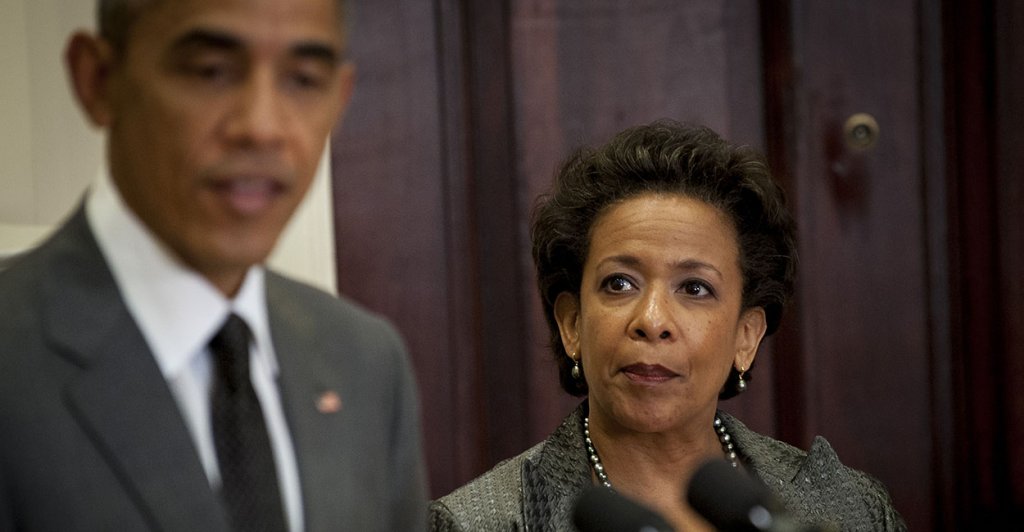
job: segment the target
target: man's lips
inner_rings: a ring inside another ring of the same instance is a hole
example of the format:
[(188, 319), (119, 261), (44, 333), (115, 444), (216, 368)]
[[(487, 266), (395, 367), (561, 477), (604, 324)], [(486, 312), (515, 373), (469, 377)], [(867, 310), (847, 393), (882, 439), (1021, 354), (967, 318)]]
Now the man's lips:
[(680, 375), (660, 365), (642, 364), (637, 363), (624, 367), (620, 371), (626, 375), (631, 381), (643, 383), (649, 383), (653, 384), (667, 381)]
[(229, 209), (240, 215), (247, 216), (259, 214), (268, 209), (274, 200), (285, 192), (286, 188), (282, 181), (269, 177), (242, 177), (236, 178), (220, 179), (212, 182), (211, 188), (227, 205)]

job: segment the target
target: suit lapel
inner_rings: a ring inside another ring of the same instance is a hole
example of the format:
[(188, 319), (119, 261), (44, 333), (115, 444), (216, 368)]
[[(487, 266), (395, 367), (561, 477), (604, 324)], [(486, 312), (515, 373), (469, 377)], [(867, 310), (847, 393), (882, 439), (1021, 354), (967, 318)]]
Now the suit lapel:
[(312, 315), (310, 309), (283, 289), (281, 281), (276, 275), (267, 273), (268, 306), (271, 332), (280, 370), (279, 383), (284, 407), (296, 453), (301, 485), (306, 529), (311, 531), (336, 529), (339, 523), (345, 523), (345, 501), (351, 499), (346, 492), (353, 488), (346, 461), (351, 458), (342, 448), (324, 442), (342, 442), (342, 413), (333, 411), (329, 408), (318, 408), (318, 398), (341, 392), (340, 384), (330, 379), (336, 378), (337, 370), (328, 366), (326, 348), (322, 343), (322, 334), (316, 330), (317, 317)]
[(88, 228), (83, 209), (79, 210), (52, 243), (56, 248), (56, 256), (43, 289), (46, 334), (60, 352), (82, 368), (64, 392), (68, 406), (118, 475), (142, 512), (156, 529), (226, 530), (226, 520), (203, 471), (188, 430), (172, 395), (143, 337), (120, 297), (116, 285)]

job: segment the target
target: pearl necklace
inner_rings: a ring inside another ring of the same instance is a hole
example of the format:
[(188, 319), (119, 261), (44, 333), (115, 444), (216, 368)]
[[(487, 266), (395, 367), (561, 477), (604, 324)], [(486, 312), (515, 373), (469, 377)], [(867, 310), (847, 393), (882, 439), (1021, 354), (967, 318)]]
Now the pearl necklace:
[[(589, 416), (584, 416), (583, 423), (584, 439), (591, 464), (599, 481), (603, 486), (611, 489), (612, 487), (604, 468), (591, 439), (589, 428)], [(730, 435), (728, 434), (727, 430), (720, 417), (716, 415), (713, 422), (714, 429), (719, 439), (727, 459), (734, 468), (738, 468), (739, 464)]]

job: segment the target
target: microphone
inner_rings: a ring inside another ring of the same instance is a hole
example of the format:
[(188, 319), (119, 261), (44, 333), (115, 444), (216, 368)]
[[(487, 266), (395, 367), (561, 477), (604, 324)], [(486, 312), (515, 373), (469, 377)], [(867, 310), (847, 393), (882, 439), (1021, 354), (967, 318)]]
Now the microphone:
[(741, 472), (724, 460), (710, 460), (697, 469), (690, 482), (687, 491), (687, 499), (691, 507), (721, 532), (825, 532), (821, 527), (808, 527), (796, 522), (775, 497), (761, 482)]
[(659, 515), (650, 509), (627, 498), (606, 487), (590, 487), (582, 494), (574, 506), (573, 521), (579, 532), (673, 532), (672, 527)]

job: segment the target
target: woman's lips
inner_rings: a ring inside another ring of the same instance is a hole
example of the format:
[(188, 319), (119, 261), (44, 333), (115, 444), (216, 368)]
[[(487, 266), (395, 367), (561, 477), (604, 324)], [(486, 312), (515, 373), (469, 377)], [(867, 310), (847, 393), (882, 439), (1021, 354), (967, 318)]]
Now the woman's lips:
[(621, 371), (632, 381), (642, 383), (656, 384), (667, 381), (680, 375), (660, 365), (638, 364), (633, 364), (622, 368)]

